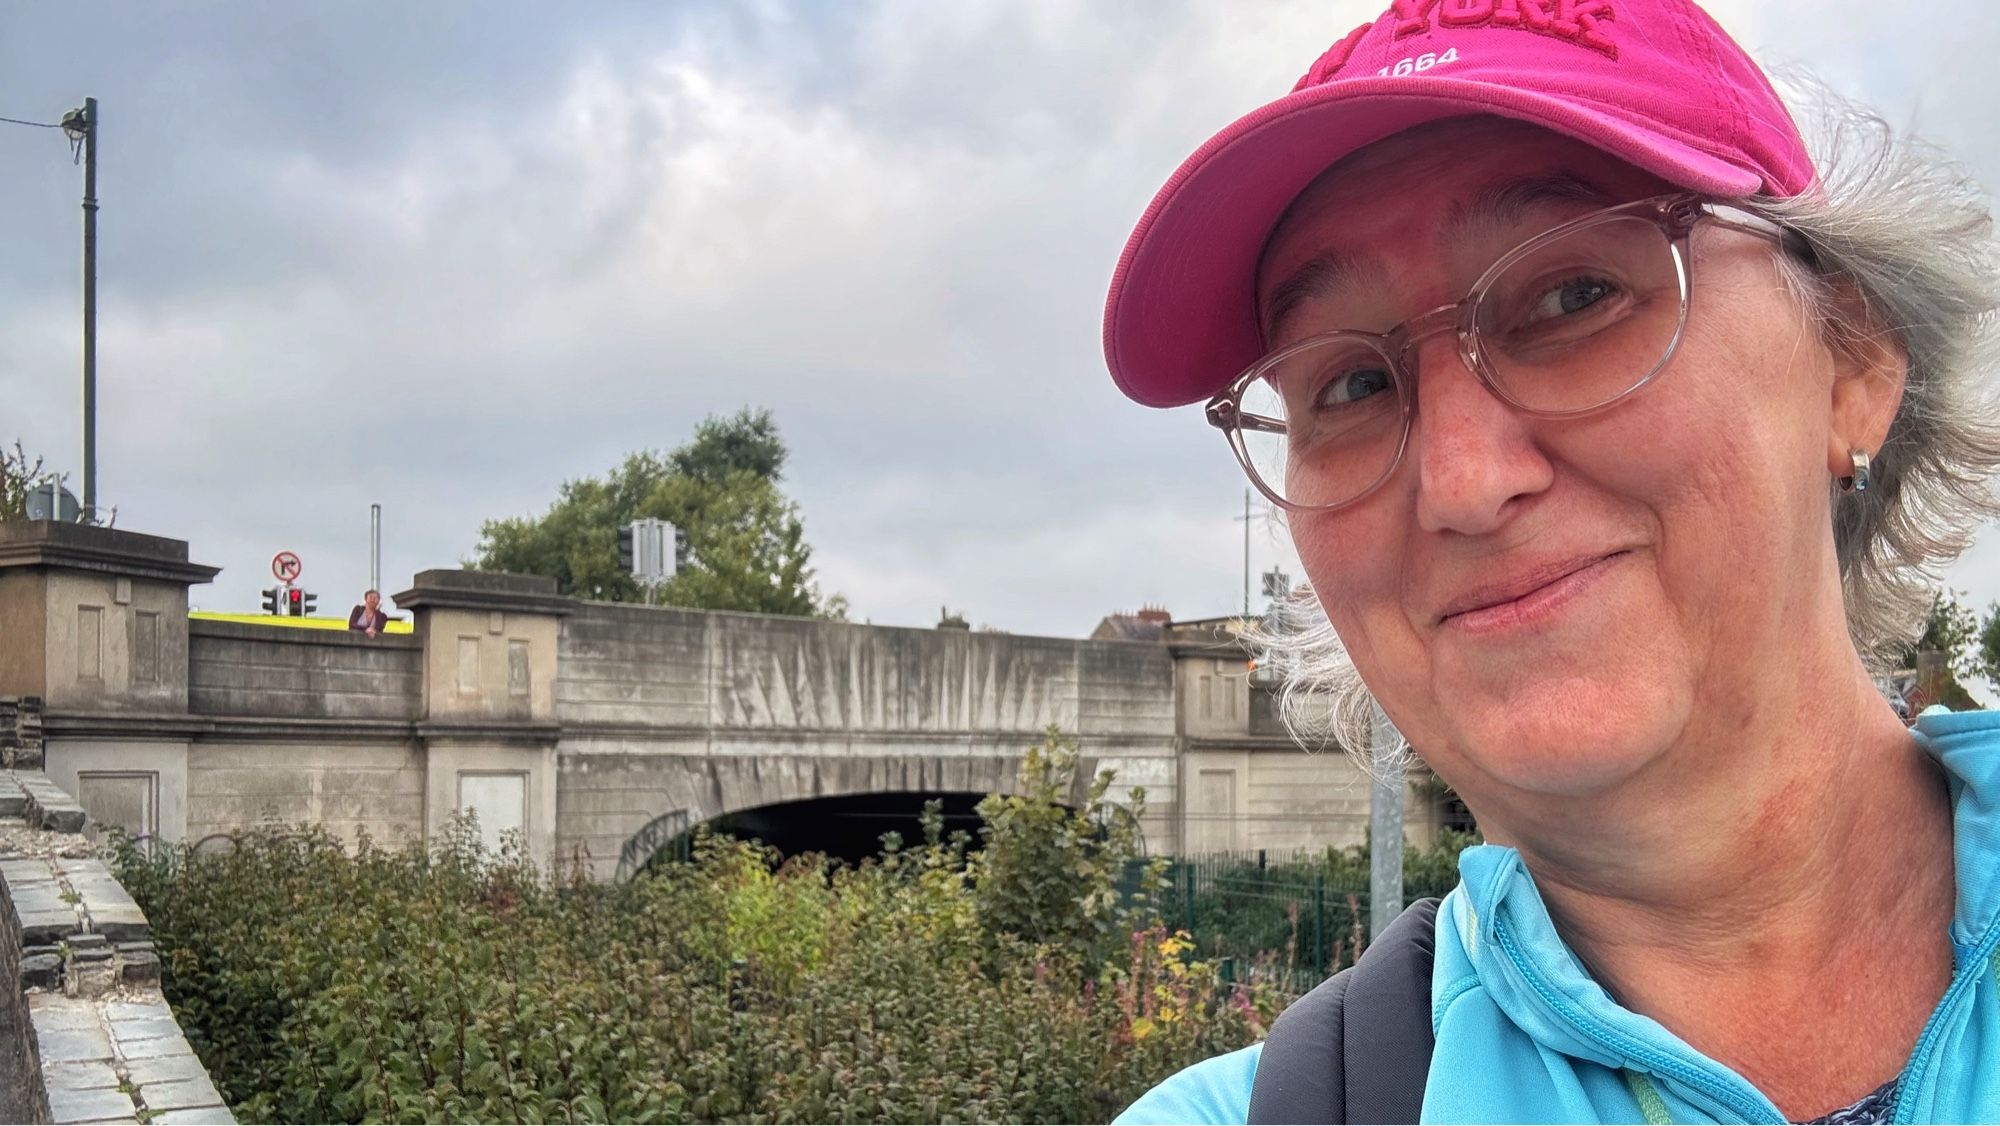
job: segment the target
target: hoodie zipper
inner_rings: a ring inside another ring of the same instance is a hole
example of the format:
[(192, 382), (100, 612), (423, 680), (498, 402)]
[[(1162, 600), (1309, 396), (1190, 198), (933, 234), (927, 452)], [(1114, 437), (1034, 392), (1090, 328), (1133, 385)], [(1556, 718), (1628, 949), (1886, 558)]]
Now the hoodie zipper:
[[(1771, 1115), (1772, 1108), (1751, 1106), (1742, 1102), (1733, 1088), (1708, 1072), (1603, 1025), (1553, 989), (1529, 961), (1502, 922), (1494, 920), (1495, 938), (1522, 977), (1559, 1016), (1603, 1045), (1641, 1065), (1641, 1070), (1679, 1081), (1709, 1096), (1748, 1122), (1786, 1123), (1785, 1117)], [(1937, 1044), (1960, 1002), (1988, 971), (1996, 944), (2000, 942), (2000, 926), (1991, 926), (1965, 963), (1934, 1010), (1911, 1053), (1891, 1122), (1910, 1123), (1913, 1104), (1936, 1066)]]
[(1996, 941), (2000, 941), (2000, 926), (1989, 925), (1985, 934), (1961, 967), (1925, 1026), (1905, 1068), (1903, 1083), (1890, 1121), (1897, 1123), (1907, 1123), (1920, 1090), (1927, 1088), (1937, 1062), (1937, 1044), (1949, 1019), (1966, 995), (1971, 992), (1990, 969)]
[(1493, 920), (1495, 938), (1516, 969), (1544, 1002), (1575, 1028), (1639, 1066), (1640, 1070), (1679, 1082), (1700, 1092), (1730, 1111), (1736, 1120), (1748, 1123), (1783, 1123), (1787, 1121), (1766, 1099), (1762, 1105), (1746, 1102), (1732, 1085), (1705, 1070), (1643, 1043), (1596, 1020), (1555, 990), (1530, 963), (1500, 919)]

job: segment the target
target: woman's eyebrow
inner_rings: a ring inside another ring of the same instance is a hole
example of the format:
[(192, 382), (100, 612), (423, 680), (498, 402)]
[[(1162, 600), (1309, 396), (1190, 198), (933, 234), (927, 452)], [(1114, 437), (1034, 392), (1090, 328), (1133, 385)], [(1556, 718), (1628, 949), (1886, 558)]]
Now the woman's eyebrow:
[(1554, 205), (1581, 205), (1592, 208), (1607, 207), (1616, 202), (1608, 192), (1573, 172), (1556, 172), (1510, 179), (1481, 190), (1469, 199), (1452, 204), (1438, 228), (1438, 240), (1444, 245), (1459, 241), (1479, 228), (1508, 228), (1522, 225), (1534, 211)]
[(1264, 323), (1266, 344), (1275, 337), (1289, 315), (1308, 300), (1332, 293), (1362, 275), (1380, 270), (1380, 262), (1337, 250), (1317, 255), (1272, 289), (1265, 302)]
[[(1448, 208), (1438, 231), (1439, 243), (1447, 246), (1482, 228), (1507, 228), (1521, 225), (1534, 211), (1554, 205), (1610, 206), (1615, 202), (1609, 193), (1574, 172), (1561, 171), (1517, 178), (1499, 182)], [(1315, 256), (1272, 289), (1261, 310), (1266, 344), (1275, 339), (1287, 318), (1308, 300), (1328, 295), (1364, 275), (1382, 271), (1377, 259), (1335, 249)]]

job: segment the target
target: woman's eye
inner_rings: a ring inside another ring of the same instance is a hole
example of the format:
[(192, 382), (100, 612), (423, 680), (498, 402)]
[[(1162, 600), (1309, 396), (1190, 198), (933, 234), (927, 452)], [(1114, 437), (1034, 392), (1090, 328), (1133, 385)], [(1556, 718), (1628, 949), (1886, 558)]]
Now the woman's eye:
[(1316, 397), (1315, 406), (1322, 408), (1335, 408), (1355, 403), (1390, 389), (1391, 377), (1387, 371), (1377, 368), (1364, 368), (1342, 374), (1328, 381)]
[(1573, 315), (1584, 311), (1614, 295), (1617, 291), (1616, 284), (1602, 277), (1577, 277), (1552, 286), (1545, 290), (1528, 311), (1525, 323), (1532, 324)]

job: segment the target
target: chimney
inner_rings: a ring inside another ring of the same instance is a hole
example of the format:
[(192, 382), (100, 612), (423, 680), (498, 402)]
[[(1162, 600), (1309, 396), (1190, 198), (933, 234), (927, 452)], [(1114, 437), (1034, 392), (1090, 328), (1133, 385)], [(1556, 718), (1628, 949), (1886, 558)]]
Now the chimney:
[(1140, 610), (1136, 616), (1136, 620), (1142, 623), (1157, 624), (1164, 627), (1171, 624), (1172, 620), (1170, 613), (1161, 606), (1147, 605)]

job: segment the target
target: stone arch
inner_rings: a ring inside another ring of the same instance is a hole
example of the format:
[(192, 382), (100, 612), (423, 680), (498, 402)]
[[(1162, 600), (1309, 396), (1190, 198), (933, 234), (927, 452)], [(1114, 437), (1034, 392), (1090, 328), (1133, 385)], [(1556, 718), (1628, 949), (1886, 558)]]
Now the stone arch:
[(656, 796), (652, 813), (621, 838), (613, 879), (624, 880), (639, 870), (666, 843), (697, 825), (736, 813), (811, 799), (896, 793), (1019, 793), (1019, 754), (937, 754), (934, 747), (902, 753), (783, 755), (615, 756), (625, 762), (602, 761), (614, 756), (581, 756), (601, 761), (565, 767), (594, 771), (618, 770), (644, 773), (643, 788)]

